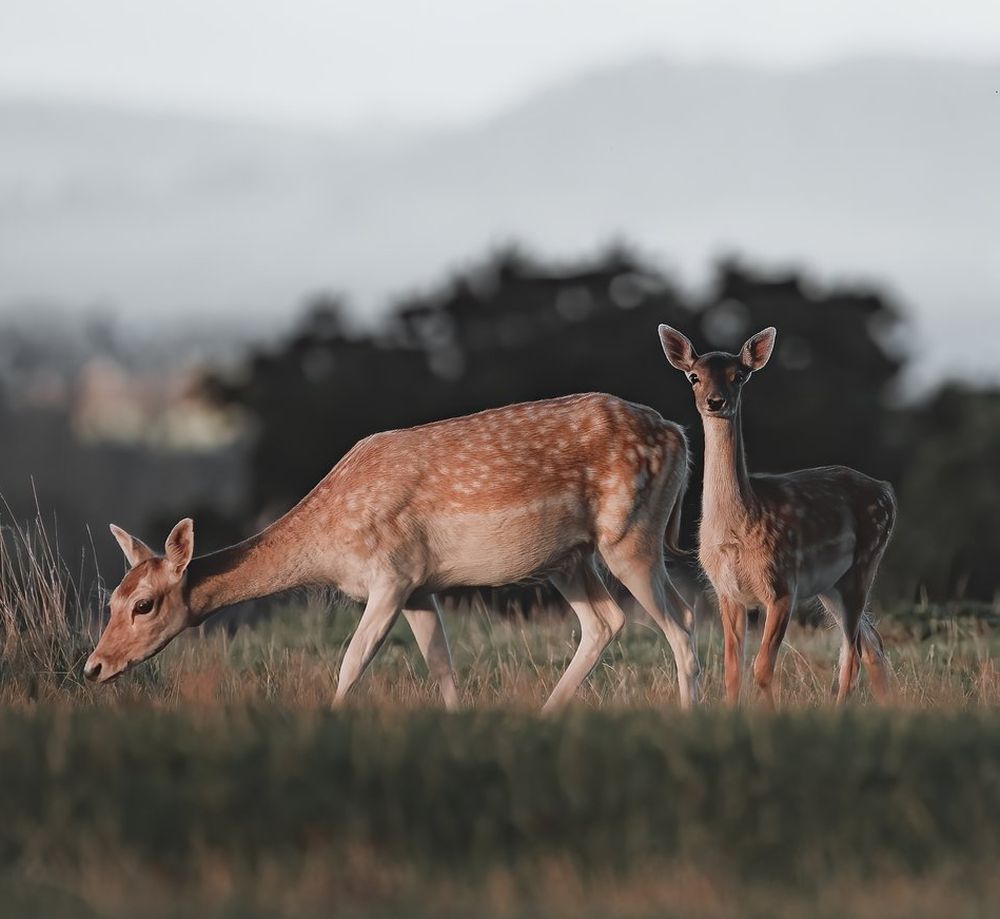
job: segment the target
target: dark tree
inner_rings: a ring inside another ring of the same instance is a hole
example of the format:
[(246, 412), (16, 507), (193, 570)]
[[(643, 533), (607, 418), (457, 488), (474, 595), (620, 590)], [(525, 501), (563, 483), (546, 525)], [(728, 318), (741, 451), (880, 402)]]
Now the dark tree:
[[(308, 491), (358, 439), (374, 432), (462, 414), (498, 405), (582, 391), (603, 390), (650, 405), (690, 428), (693, 453), (701, 460), (701, 427), (684, 380), (667, 368), (655, 329), (663, 321), (686, 331), (699, 349), (737, 349), (752, 332), (771, 324), (780, 329), (776, 360), (752, 382), (746, 397), (745, 428), (753, 469), (777, 471), (812, 465), (843, 462), (875, 475), (897, 477), (886, 402), (902, 364), (887, 344), (901, 320), (893, 306), (869, 291), (816, 290), (803, 277), (762, 275), (731, 261), (720, 265), (709, 295), (691, 302), (661, 273), (626, 249), (616, 248), (588, 264), (546, 269), (516, 251), (505, 251), (428, 295), (401, 303), (376, 334), (352, 334), (345, 328), (338, 303), (315, 304), (292, 335), (274, 350), (253, 354), (241, 380), (211, 379), (208, 385), (219, 399), (242, 406), (256, 421), (258, 436), (252, 456), (252, 512), (279, 513)], [(700, 484), (696, 473), (688, 503), (687, 540), (693, 542)]]
[(890, 575), (897, 591), (910, 596), (922, 588), (934, 600), (969, 598), (992, 602), (1000, 585), (1000, 391), (976, 391), (958, 384), (947, 385), (907, 418), (905, 437), (908, 459), (900, 481), (900, 520), (889, 553)]

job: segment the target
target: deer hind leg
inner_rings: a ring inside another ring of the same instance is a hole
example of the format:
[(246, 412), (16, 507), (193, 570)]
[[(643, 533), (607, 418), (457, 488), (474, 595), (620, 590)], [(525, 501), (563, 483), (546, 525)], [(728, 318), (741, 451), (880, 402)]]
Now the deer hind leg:
[(890, 700), (891, 696), (888, 674), (888, 665), (883, 642), (881, 636), (867, 613), (862, 613), (860, 632), (862, 658), (874, 698), (880, 703), (884, 704)]
[(363, 614), (346, 650), (342, 663), (334, 703), (335, 707), (342, 704), (347, 694), (361, 676), (383, 643), (388, 633), (399, 614), (402, 602), (410, 588), (398, 583), (391, 583), (378, 586), (371, 591)]
[(833, 589), (817, 597), (829, 616), (842, 628), (843, 635), (837, 668), (834, 677), (831, 695), (841, 702), (841, 693), (840, 689), (846, 678), (849, 686), (853, 685), (858, 673), (856, 649), (848, 637), (848, 629), (844, 602), (839, 590)]
[(863, 603), (859, 605), (849, 591), (846, 596), (843, 589), (847, 584), (842, 584), (837, 588), (832, 589), (819, 597), (824, 608), (841, 624), (843, 635), (834, 688), (834, 695), (838, 705), (845, 703), (858, 677), (861, 660), (861, 643), (860, 638)]
[(649, 559), (640, 554), (630, 554), (624, 544), (619, 544), (601, 552), (610, 571), (627, 589), (662, 631), (670, 644), (676, 663), (680, 704), (686, 708), (699, 701), (699, 686), (700, 666), (693, 635), (694, 614), (670, 581), (661, 554)]
[(837, 703), (844, 703), (855, 683), (863, 663), (873, 695), (877, 701), (884, 703), (890, 698), (887, 661), (881, 636), (866, 611), (869, 587), (873, 578), (864, 573), (853, 571), (845, 576), (839, 588), (821, 599), (825, 607), (841, 621), (844, 632), (836, 690)]
[(565, 706), (595, 667), (606, 648), (622, 629), (625, 621), (624, 613), (610, 595), (594, 569), (592, 558), (588, 558), (567, 574), (559, 574), (552, 577), (553, 584), (571, 606), (579, 621), (581, 629), (581, 638), (573, 658), (543, 707), (542, 712), (552, 712)]
[(769, 706), (774, 707), (773, 678), (779, 652), (795, 602), (793, 594), (778, 599), (766, 607), (763, 633), (760, 648), (754, 662), (754, 678), (763, 698)]
[(824, 606), (842, 625), (843, 637), (835, 689), (836, 700), (839, 705), (845, 702), (857, 681), (862, 663), (867, 672), (873, 695), (880, 702), (886, 701), (889, 696), (887, 665), (881, 636), (866, 613), (867, 590), (852, 571), (838, 588), (820, 597)]
[(859, 570), (856, 600), (860, 611), (859, 626), (862, 659), (875, 700), (883, 704), (890, 700), (889, 670), (883, 641), (873, 621), (867, 611), (870, 592), (891, 531), (891, 527), (878, 532), (874, 547), (867, 565)]
[(895, 503), (891, 493), (884, 494), (868, 509), (869, 513), (860, 520), (857, 562), (839, 583), (845, 608), (857, 622), (858, 638), (853, 656), (856, 661), (859, 656), (865, 668), (874, 698), (881, 703), (888, 702), (891, 696), (888, 664), (882, 639), (867, 611), (870, 592), (892, 531), (895, 515)]
[(843, 606), (844, 614), (843, 621), (843, 637), (838, 670), (838, 681), (836, 701), (839, 706), (845, 703), (857, 680), (860, 671), (861, 653), (860, 632), (861, 614), (853, 603), (849, 605), (845, 602)]
[(455, 680), (451, 654), (442, 618), (440, 604), (436, 596), (420, 606), (409, 604), (402, 612), (409, 625), (432, 678), (437, 682), (445, 708), (450, 711), (458, 710), (459, 704), (458, 693)]

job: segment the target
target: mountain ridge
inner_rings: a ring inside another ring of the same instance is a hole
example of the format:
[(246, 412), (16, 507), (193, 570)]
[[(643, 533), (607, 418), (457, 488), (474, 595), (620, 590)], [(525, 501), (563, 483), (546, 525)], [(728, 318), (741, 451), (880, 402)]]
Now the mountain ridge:
[(971, 335), (1000, 300), (1000, 268), (993, 264), (1000, 199), (994, 164), (1000, 161), (1000, 65), (878, 56), (791, 69), (683, 64), (648, 58), (562, 80), (472, 124), (403, 131), (402, 139), (276, 125), (220, 122), (198, 116), (119, 115), (114, 132), (93, 107), (24, 118), (15, 132), (10, 103), (0, 103), (0, 232), (0, 309), (28, 299), (117, 304), (126, 316), (190, 316), (203, 311), (286, 315), (310, 291), (344, 289), (365, 312), (504, 241), (517, 239), (544, 257), (569, 257), (616, 237), (632, 240), (688, 276), (701, 273), (717, 253), (735, 251), (764, 264), (804, 263), (822, 275), (846, 274), (882, 281), (912, 307), (937, 363), (953, 360), (959, 349), (940, 344), (951, 327)]

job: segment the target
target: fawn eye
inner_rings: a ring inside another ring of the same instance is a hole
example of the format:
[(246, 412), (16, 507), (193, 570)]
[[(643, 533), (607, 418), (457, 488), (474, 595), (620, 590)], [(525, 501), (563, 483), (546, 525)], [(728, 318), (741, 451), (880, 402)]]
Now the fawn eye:
[(137, 601), (136, 601), (133, 607), (133, 612), (142, 615), (149, 614), (153, 608), (153, 601), (150, 599), (142, 599)]
[(699, 382), (699, 377), (693, 373), (688, 376), (689, 381), (693, 386)]

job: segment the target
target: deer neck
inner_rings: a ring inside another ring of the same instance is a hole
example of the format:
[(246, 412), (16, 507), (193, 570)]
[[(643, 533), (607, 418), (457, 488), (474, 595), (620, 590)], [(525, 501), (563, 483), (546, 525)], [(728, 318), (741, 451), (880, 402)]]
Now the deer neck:
[(238, 544), (192, 560), (187, 570), (186, 587), (189, 607), (196, 622), (201, 622), (217, 610), (245, 601), (268, 596), (293, 588), (314, 584), (319, 580), (313, 554), (309, 548), (313, 541), (305, 537), (307, 528), (294, 515), (298, 509), (294, 509), (262, 532)]
[(705, 441), (705, 459), (702, 518), (706, 522), (735, 525), (744, 521), (753, 513), (754, 497), (747, 468), (742, 434), (741, 413), (739, 408), (733, 418), (703, 417)]

